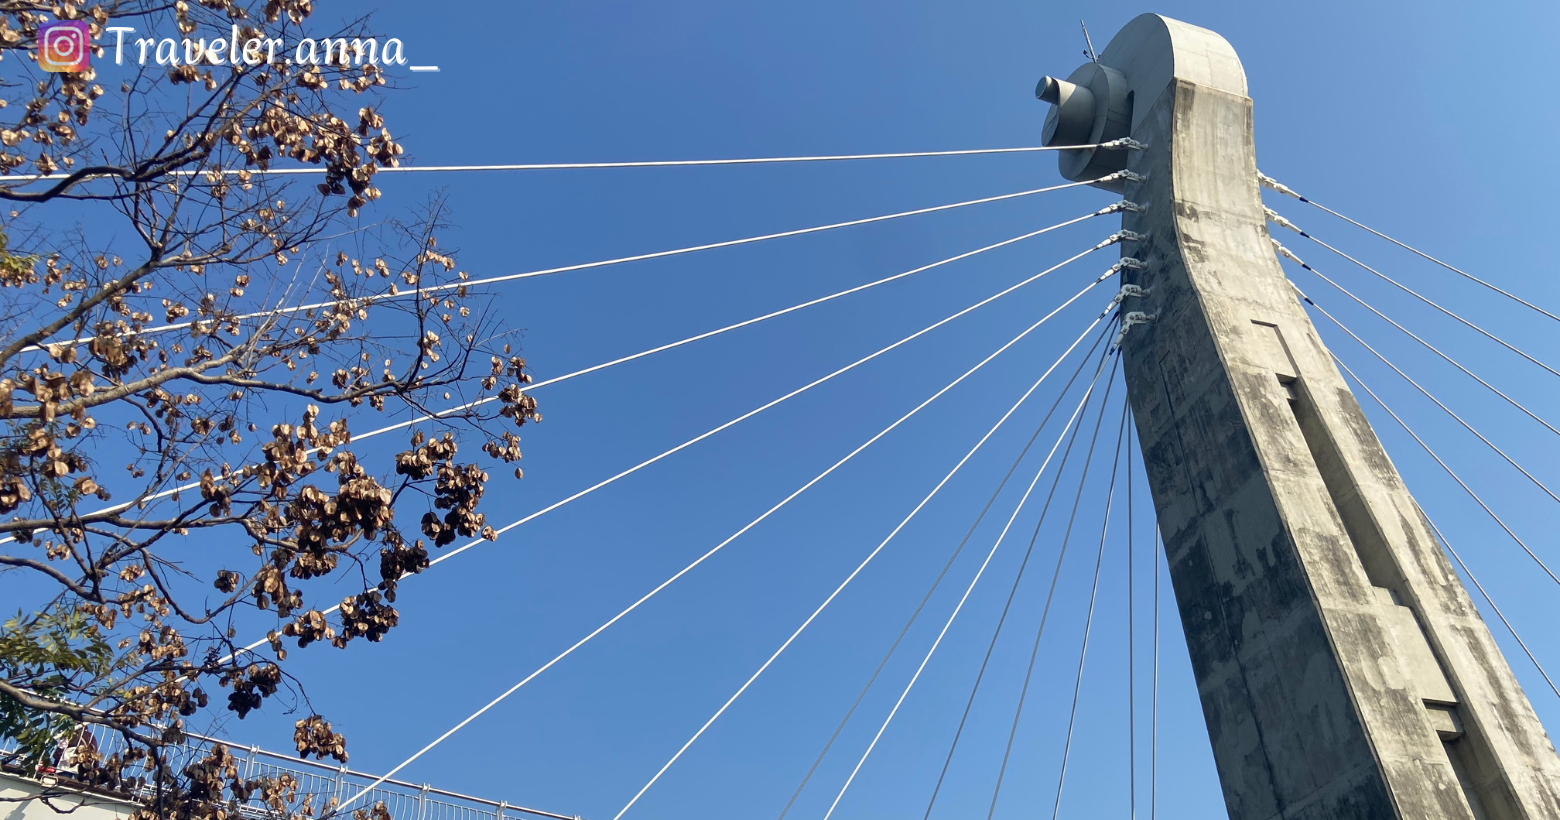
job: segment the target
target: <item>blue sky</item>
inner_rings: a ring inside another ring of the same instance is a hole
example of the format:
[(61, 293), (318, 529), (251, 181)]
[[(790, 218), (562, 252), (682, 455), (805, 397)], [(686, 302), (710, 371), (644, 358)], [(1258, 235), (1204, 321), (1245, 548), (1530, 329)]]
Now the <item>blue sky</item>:
[[(1045, 107), (1031, 97), (1038, 76), (1068, 73), (1082, 60), (1078, 18), (1086, 18), (1099, 48), (1136, 12), (1153, 10), (1222, 32), (1242, 56), (1255, 102), (1260, 167), (1304, 193), (1551, 307), (1560, 295), (1541, 236), (1555, 217), (1555, 168), (1538, 149), (1557, 124), (1543, 93), (1555, 78), (1553, 4), (1335, 3), (1168, 2), (1157, 7), (1014, 2), (546, 3), (523, 0), (489, 17), (431, 14), (426, 3), (384, 2), (373, 28), (406, 41), (410, 62), (440, 64), (440, 74), (409, 76), (384, 113), (416, 164), (674, 159), (955, 149), (1036, 144)], [(405, 584), (401, 626), (382, 645), (295, 653), (315, 706), (351, 736), (352, 768), (378, 773), (397, 763), (764, 510), (1023, 329), (1110, 264), (1110, 251), (1080, 262), (860, 369)], [(404, 779), (590, 818), (610, 818), (969, 448), (1101, 307), (1106, 292), (1090, 295), (706, 564), (399, 775)], [(763, 167), (579, 171), (384, 179), (380, 213), (411, 207), (441, 188), (451, 203), (461, 266), (479, 277), (646, 252), (1000, 194), (1059, 182), (1053, 157), (1034, 154)], [(805, 383), (1089, 246), (1115, 227), (1100, 219), (736, 333), (537, 392), (546, 421), (526, 430), (524, 482), (494, 484), (485, 510), (502, 525)], [(943, 258), (1097, 209), (1115, 198), (1086, 188), (778, 242), (501, 285), (502, 303), (543, 379)], [(1043, 387), (790, 649), (634, 808), (629, 817), (774, 817), (1055, 395)], [(834, 816), (899, 817), (922, 811), (1038, 509), (1026, 512)], [(997, 816), (1050, 810), (1088, 597), (1106, 474), (1091, 474)], [(1126, 548), (1113, 525), (1102, 576), (1062, 815), (1126, 814)], [(1372, 403), (1361, 400), (1420, 502), (1459, 548), (1543, 661), (1560, 668), (1556, 591)], [(939, 801), (938, 817), (972, 815), (987, 804), (1063, 520), (1054, 517), (1042, 536)], [(1554, 560), (1555, 505), (1330, 327), (1321, 327), (1327, 343), (1401, 411), (1541, 554)], [(1020, 469), (790, 815), (820, 818), (963, 591), (1038, 461)], [(1219, 817), (1222, 803), (1167, 584), (1160, 691), (1159, 817)], [(1297, 269), (1294, 279), (1545, 480), (1560, 482), (1555, 439)], [(1291, 199), (1270, 203), (1309, 230), (1431, 293), (1542, 358), (1558, 359), (1552, 327)], [(1557, 381), (1294, 238), (1284, 242), (1545, 415), (1556, 403)], [(1150, 519), (1145, 488), (1137, 484), (1139, 811), (1146, 813)], [(1560, 728), (1560, 705), (1497, 626), (1496, 636), (1547, 725)], [(292, 718), (275, 714), (227, 726), (234, 738), (285, 750)], [(1109, 449), (1118, 417), (1107, 411), (1101, 448)]]

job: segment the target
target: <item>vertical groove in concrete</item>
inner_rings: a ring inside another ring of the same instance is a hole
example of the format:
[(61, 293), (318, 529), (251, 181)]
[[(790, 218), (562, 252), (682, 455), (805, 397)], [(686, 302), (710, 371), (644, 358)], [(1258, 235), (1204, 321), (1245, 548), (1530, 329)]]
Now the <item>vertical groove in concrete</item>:
[[(1124, 308), (1158, 314), (1154, 322), (1132, 328), (1123, 345), (1126, 377), (1215, 756), (1231, 818), (1423, 818), (1467, 820), (1560, 820), (1560, 758), (1286, 280), (1269, 243), (1257, 185), (1249, 97), (1236, 93), (1185, 80), (1179, 56), (1163, 93), (1146, 100), (1137, 81), (1132, 136), (1150, 146), (1132, 154), (1130, 169), (1149, 178), (1127, 186), (1127, 198), (1148, 206), (1147, 214), (1125, 214), (1123, 226), (1150, 236), (1123, 251), (1148, 263), (1125, 279), (1152, 291)], [(1130, 81), (1135, 66), (1114, 54)]]

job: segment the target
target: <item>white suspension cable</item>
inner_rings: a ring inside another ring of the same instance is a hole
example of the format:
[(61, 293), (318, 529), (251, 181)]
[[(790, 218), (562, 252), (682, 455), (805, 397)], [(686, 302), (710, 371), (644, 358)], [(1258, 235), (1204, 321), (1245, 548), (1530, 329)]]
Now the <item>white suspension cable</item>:
[[(970, 526), (904, 625), (808, 770), (780, 813), (779, 820), (783, 820), (806, 787), (822, 762), (916, 621), (996, 501), (1047, 425), (1109, 331), (1108, 325), (1095, 339), (1093, 344), (1065, 384), (1060, 388), (1054, 401)], [(1091, 393), (1095, 385), (1101, 368), (1097, 367), (1095, 375), (1085, 393)], [(1100, 361), (1104, 360), (1103, 352)]]
[[(1515, 400), (1427, 341), (1388, 316), (1340, 284), (1305, 262), (1296, 262), (1301, 266), (1375, 315), (1388, 323), (1463, 373), (1476, 381), (1512, 406), (1557, 435), (1560, 435), (1560, 430)], [(1291, 253), (1288, 258), (1295, 259)]]
[(1555, 583), (1560, 584), (1560, 578), (1547, 565), (1485, 502), (1438, 454), (1393, 411), (1384, 402), (1360, 377), (1334, 354), (1332, 357), (1336, 364), (1394, 418), (1426, 452), (1506, 533)]
[[(1524, 351), (1489, 331), (1457, 314), (1400, 282), (1342, 251), (1302, 230), (1286, 219), (1266, 209), (1270, 221), (1290, 229), (1414, 297), (1429, 306), (1554, 375), (1560, 376), (1560, 371)], [(1303, 267), (1312, 270), (1286, 249), (1281, 249), (1281, 253)]]
[(1160, 608), (1160, 561), (1162, 546), (1160, 531), (1156, 522), (1154, 549), (1154, 566), (1153, 667), (1151, 713), (1150, 811), (1150, 820), (1157, 820), (1157, 743), (1158, 723)]
[[(467, 280), (403, 291), (395, 290), (346, 301), (353, 310), (385, 300), (416, 297), (420, 299), (456, 290), (486, 285), (687, 254), (874, 223), (1011, 199), (1103, 182), (1125, 177), (1126, 172), (1118, 172), (1098, 179), (1061, 184), (1000, 195), (864, 218), (680, 248), (504, 275)], [(191, 327), (197, 324), (214, 328), (221, 323), (287, 315), (338, 306), (338, 300), (312, 303), (221, 317), (166, 324), (136, 331), (137, 337)], [(76, 345), (88, 343), (94, 338), (85, 336), (71, 341)]]
[(1328, 213), (1415, 254), (1437, 265), (1500, 294), (1556, 321), (1560, 321), (1560, 315), (1555, 314), (1502, 289), (1491, 283), (1468, 273), (1344, 215), (1303, 196), (1286, 186), (1259, 172), (1258, 177), (1261, 184), (1279, 193), (1292, 197)]
[[(1106, 213), (1109, 208), (950, 257), (920, 267), (712, 330), (528, 385), (528, 392), (719, 335), (919, 273), (1064, 227)], [(488, 397), (453, 406), (434, 413), (421, 415), (352, 436), (353, 443), (410, 427), (423, 422), (449, 417), (492, 402), (496, 397)], [(116, 512), (199, 488), (201, 482), (195, 481), (157, 492), (142, 498), (105, 507), (87, 514), (92, 516)], [(310, 456), (323, 452), (325, 448), (315, 448), (308, 452)], [(14, 537), (0, 538), (0, 545), (12, 541)]]
[[(807, 384), (663, 452), (496, 530), (495, 534), (500, 535), (619, 480), (760, 413), (880, 356), (964, 315), (1097, 250), (1101, 246), (1096, 246), (1002, 291)], [(485, 542), (485, 538), (477, 538), (432, 560), (425, 570)], [(1048, 318), (1069, 305), (1118, 270), (1114, 266), (1046, 317)], [(269, 642), (267, 638), (252, 642), (238, 652), (249, 652)], [(341, 605), (337, 604), (322, 611), (326, 615), (339, 611)], [(222, 661), (231, 659), (232, 654)]]
[[(1544, 484), (1481, 433), (1373, 347), (1367, 343), (1330, 313), (1306, 296), (1296, 287), (1297, 292), (1305, 302), (1309, 304), (1391, 369), (1509, 464), (1554, 501), (1560, 504), (1560, 498)], [(1560, 584), (1560, 578), (1555, 579)]]
[[(643, 604), (806, 491), (984, 366), (1097, 285), (1102, 277), (1088, 285), (1065, 303), (1052, 311), (918, 405), (730, 536), (588, 634), (394, 768), (374, 783), (364, 788), (338, 807), (338, 812), (361, 798), (386, 778), (391, 777), (498, 704)], [(479, 541), (461, 548), (465, 550)], [(519, 525), (518, 521), (505, 529)]]
[[(1075, 341), (1020, 397), (932, 489), (851, 572), (785, 641), (644, 785), (611, 820), (619, 820), (698, 739), (774, 662), (813, 622), (832, 602), (939, 492), (1038, 388), (1105, 316), (1102, 312)], [(989, 563), (995, 551), (994, 547), (960, 601), (960, 608)], [(824, 820), (834, 811), (832, 807)]]
[[(435, 166), (403, 166), (377, 167), (375, 174), (504, 171), (679, 167), (793, 163), (1024, 153), (1059, 150), (1104, 149), (1140, 149), (1142, 145), (1129, 137), (1092, 145), (1070, 146), (1034, 146), (936, 151), (721, 159), (562, 163), (441, 165)], [(320, 175), (328, 170), (323, 167), (290, 168), (199, 170), (177, 170), (169, 172), (165, 176), (186, 177), (221, 173), (227, 176), (235, 176), (246, 173), (255, 176)], [(71, 173), (21, 174), (0, 176), (0, 183), (63, 180), (72, 177)], [(118, 177), (116, 173), (87, 174), (83, 179)]]
[[(1036, 529), (1025, 550), (978, 670), (965, 705), (923, 813), (923, 820), (928, 820), (935, 806), (968, 720), (998, 642), (1034, 551), (1038, 533), (1048, 513), (1062, 474), (1065, 470), (1078, 430), (1073, 428), (1071, 438), (1055, 473), (1037, 522)], [(1100, 354), (1094, 375), (1077, 411), (1064, 429), (1047, 457), (1047, 462), (1053, 456), (1078, 414), (1083, 412), (1103, 372), (1103, 366), (1110, 353), (1109, 347)], [(1063, 396), (1058, 394), (1056, 405), (1060, 403)]]
[[(1486, 602), (1497, 615), (1557, 697), (1560, 697), (1560, 690), (1503, 613), (1441, 531), (1422, 509), (1418, 510), (1447, 551), (1479, 591)], [(1467, 491), (1504, 530), (1521, 544), (1501, 520), (1483, 503), (1418, 435), (1367, 385), (1351, 370), (1334, 356), (1339, 366), (1387, 412), (1432, 458)]]
[(1001, 530), (993, 545), (914, 673), (845, 781), (822, 819), (829, 820), (863, 766), (903, 704), (977, 585), (1025, 505), (1063, 440), (1087, 404), (1093, 384), (1082, 398)]
[[(1017, 731), (1029, 689), (1040, 644), (1045, 632), (1055, 593), (1067, 553), (1086, 481), (1093, 464), (1093, 458), (1104, 416), (1114, 384), (1114, 377), (1120, 362), (1120, 356), (1112, 358), (1112, 365), (1104, 393), (1078, 481), (1078, 487), (1062, 539), (1020, 691), (993, 791), (986, 820), (992, 820), (999, 800)], [(1035, 527), (1031, 542), (1038, 538), (1051, 500), (1048, 496), (1047, 503)], [(1081, 424), (1064, 454), (1063, 467), (1081, 428)], [(1050, 490), (1053, 496), (1063, 473), (1060, 467)]]
[[(1128, 741), (1129, 820), (1136, 820), (1137, 792), (1136, 765), (1135, 639), (1134, 560), (1134, 515), (1132, 442), (1129, 437), (1126, 448), (1126, 504), (1127, 602), (1127, 639)], [(1132, 417), (1129, 400), (1123, 405), (1127, 419)]]
[(1116, 454), (1113, 458), (1111, 478), (1107, 493), (1107, 500), (1090, 599), (1068, 724), (1052, 819), (1057, 818), (1064, 787), (1075, 725), (1075, 721), (1091, 631), (1105, 546), (1114, 494), (1115, 481), (1119, 464), (1121, 444), (1125, 432), (1127, 412), (1124, 406), (1117, 444)]
[(1420, 512), (1435, 533), (1438, 539), (1479, 592), (1486, 602), (1495, 613), (1554, 694), (1560, 699), (1560, 689), (1507, 618), (1464, 561), (1421, 507)]

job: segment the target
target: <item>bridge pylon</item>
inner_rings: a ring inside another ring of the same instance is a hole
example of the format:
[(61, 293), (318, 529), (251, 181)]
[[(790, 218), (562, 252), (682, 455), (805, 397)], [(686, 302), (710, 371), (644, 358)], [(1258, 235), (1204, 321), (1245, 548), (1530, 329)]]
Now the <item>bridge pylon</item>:
[(1311, 818), (1334, 820), (1560, 820), (1560, 758), (1463, 586), (1287, 281), (1268, 235), (1255, 162), (1252, 111), (1241, 62), (1228, 42), (1214, 32), (1155, 15), (1141, 15), (1122, 29), (1100, 55), (1064, 81), (1046, 77), (1036, 95), (1053, 105), (1043, 136), (1051, 145), (1095, 145), (1130, 136), (1143, 148), (1087, 148), (1059, 152), (1062, 175), (1082, 181), (1125, 169), (1136, 176), (1103, 184), (1146, 208), (1123, 214), (1123, 227), (1143, 236), (1122, 251), (1146, 264), (1122, 276), (1145, 291), (1122, 306), (1141, 315), (1122, 337), (1125, 376), (1194, 672), (1230, 817), (1236, 820)]

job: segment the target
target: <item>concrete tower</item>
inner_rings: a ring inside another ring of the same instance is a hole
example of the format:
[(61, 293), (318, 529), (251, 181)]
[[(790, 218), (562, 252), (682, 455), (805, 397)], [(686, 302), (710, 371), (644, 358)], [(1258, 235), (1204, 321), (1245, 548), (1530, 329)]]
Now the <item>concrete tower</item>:
[(1147, 210), (1123, 215), (1124, 227), (1144, 236), (1122, 252), (1147, 264), (1124, 279), (1149, 291), (1123, 305), (1149, 320), (1130, 327), (1122, 342), (1126, 379), (1204, 713), (1231, 819), (1560, 820), (1560, 757), (1280, 268), (1266, 230), (1254, 158), (1252, 110), (1240, 61), (1228, 42), (1213, 32), (1155, 15), (1142, 15), (1122, 29), (1100, 56), (1063, 81), (1045, 78), (1037, 94), (1052, 105), (1043, 136), (1052, 145), (1086, 145), (1129, 136), (1146, 145), (1142, 150), (1084, 149), (1059, 152), (1063, 176), (1083, 181), (1125, 168), (1143, 178), (1109, 185)]

